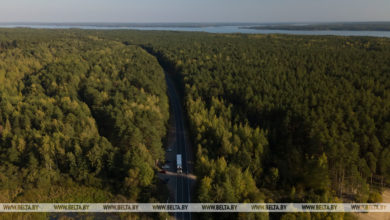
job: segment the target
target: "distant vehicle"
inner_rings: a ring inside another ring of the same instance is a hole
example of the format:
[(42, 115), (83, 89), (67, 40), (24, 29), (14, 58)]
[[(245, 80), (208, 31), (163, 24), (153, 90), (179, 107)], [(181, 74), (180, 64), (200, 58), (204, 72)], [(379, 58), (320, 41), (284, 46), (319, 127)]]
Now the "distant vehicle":
[(177, 159), (176, 157), (177, 165), (177, 173), (181, 174), (182, 172), (182, 156), (181, 154), (177, 154)]
[(161, 167), (164, 169), (169, 169), (171, 167), (167, 164), (166, 164)]
[(167, 148), (166, 152), (167, 151), (168, 152), (172, 152), (173, 150), (171, 147)]

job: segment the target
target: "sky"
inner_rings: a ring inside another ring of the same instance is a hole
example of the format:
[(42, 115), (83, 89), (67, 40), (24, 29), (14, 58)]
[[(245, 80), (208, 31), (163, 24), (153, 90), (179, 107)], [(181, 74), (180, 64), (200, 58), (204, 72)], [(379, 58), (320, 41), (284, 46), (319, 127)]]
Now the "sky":
[(0, 9), (0, 22), (251, 22), (321, 22), (344, 21), (390, 21), (390, 0), (1, 0)]

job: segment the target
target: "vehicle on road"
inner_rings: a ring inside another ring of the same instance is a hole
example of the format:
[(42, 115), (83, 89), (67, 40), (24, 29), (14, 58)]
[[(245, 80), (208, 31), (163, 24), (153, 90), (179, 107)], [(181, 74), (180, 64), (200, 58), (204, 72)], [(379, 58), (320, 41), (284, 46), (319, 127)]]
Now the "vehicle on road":
[(166, 151), (168, 152), (172, 152), (173, 150), (173, 148), (169, 147), (169, 149), (168, 147)]
[(169, 169), (171, 167), (167, 164), (166, 164), (162, 166), (162, 169)]
[(181, 154), (177, 154), (177, 159), (176, 157), (177, 165), (177, 173), (181, 174), (182, 172), (182, 156)]

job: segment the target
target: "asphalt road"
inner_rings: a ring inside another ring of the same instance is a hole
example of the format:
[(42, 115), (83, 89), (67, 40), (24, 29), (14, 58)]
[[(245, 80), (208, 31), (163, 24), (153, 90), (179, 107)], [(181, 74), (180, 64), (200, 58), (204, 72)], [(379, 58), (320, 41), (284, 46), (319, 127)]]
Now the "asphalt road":
[[(180, 99), (173, 83), (167, 75), (166, 77), (168, 91), (168, 95), (172, 106), (176, 130), (175, 133), (176, 144), (174, 144), (175, 148), (173, 151), (176, 151), (176, 154), (181, 154), (182, 158), (183, 174), (176, 174), (176, 185), (174, 194), (176, 203), (191, 203), (191, 190), (192, 180), (189, 176), (192, 171), (191, 154), (186, 138), (186, 130), (184, 124), (184, 117), (182, 107), (180, 103)], [(176, 219), (191, 219), (191, 213), (175, 213)], [(176, 160), (171, 164), (176, 168)]]

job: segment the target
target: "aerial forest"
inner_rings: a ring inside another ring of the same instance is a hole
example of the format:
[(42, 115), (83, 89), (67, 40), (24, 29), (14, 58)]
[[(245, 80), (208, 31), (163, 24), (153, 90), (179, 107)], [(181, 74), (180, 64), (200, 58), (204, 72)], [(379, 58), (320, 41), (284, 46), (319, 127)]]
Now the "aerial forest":
[(169, 116), (166, 89), (164, 82), (165, 78), (163, 70), (155, 58), (137, 46), (127, 46), (121, 43), (100, 39), (96, 37), (62, 31), (0, 30), (0, 198), (1, 202), (150, 202), (162, 201), (160, 195), (163, 191), (155, 174), (155, 163), (165, 157), (162, 142), (166, 132), (166, 124)]
[[(218, 34), (151, 31), (108, 30), (55, 30), (3, 29), (0, 33), (0, 202), (106, 202), (113, 201), (160, 202), (163, 186), (157, 177), (156, 164), (164, 158), (164, 141), (167, 131), (169, 115), (169, 102), (166, 92), (165, 77), (172, 77), (181, 95), (195, 158), (195, 173), (197, 180), (193, 202), (312, 202), (381, 202), (381, 193), (390, 183), (390, 39), (365, 37), (272, 35)], [(291, 213), (274, 215), (282, 219), (319, 219), (348, 217), (342, 213)], [(218, 214), (218, 218), (267, 219), (265, 214), (225, 214)], [(216, 219), (214, 214), (203, 214), (200, 218)]]
[[(108, 38), (121, 40), (130, 45), (140, 45), (159, 58), (160, 64), (170, 71), (184, 94), (184, 101), (196, 154), (196, 173), (198, 181), (196, 199), (200, 202), (381, 202), (381, 192), (390, 182), (390, 40), (386, 38), (327, 36), (260, 35), (188, 33), (135, 32), (130, 38), (124, 32), (108, 33)], [(324, 218), (327, 214), (303, 214), (304, 217)], [(287, 214), (279, 217), (289, 219), (296, 214)]]

